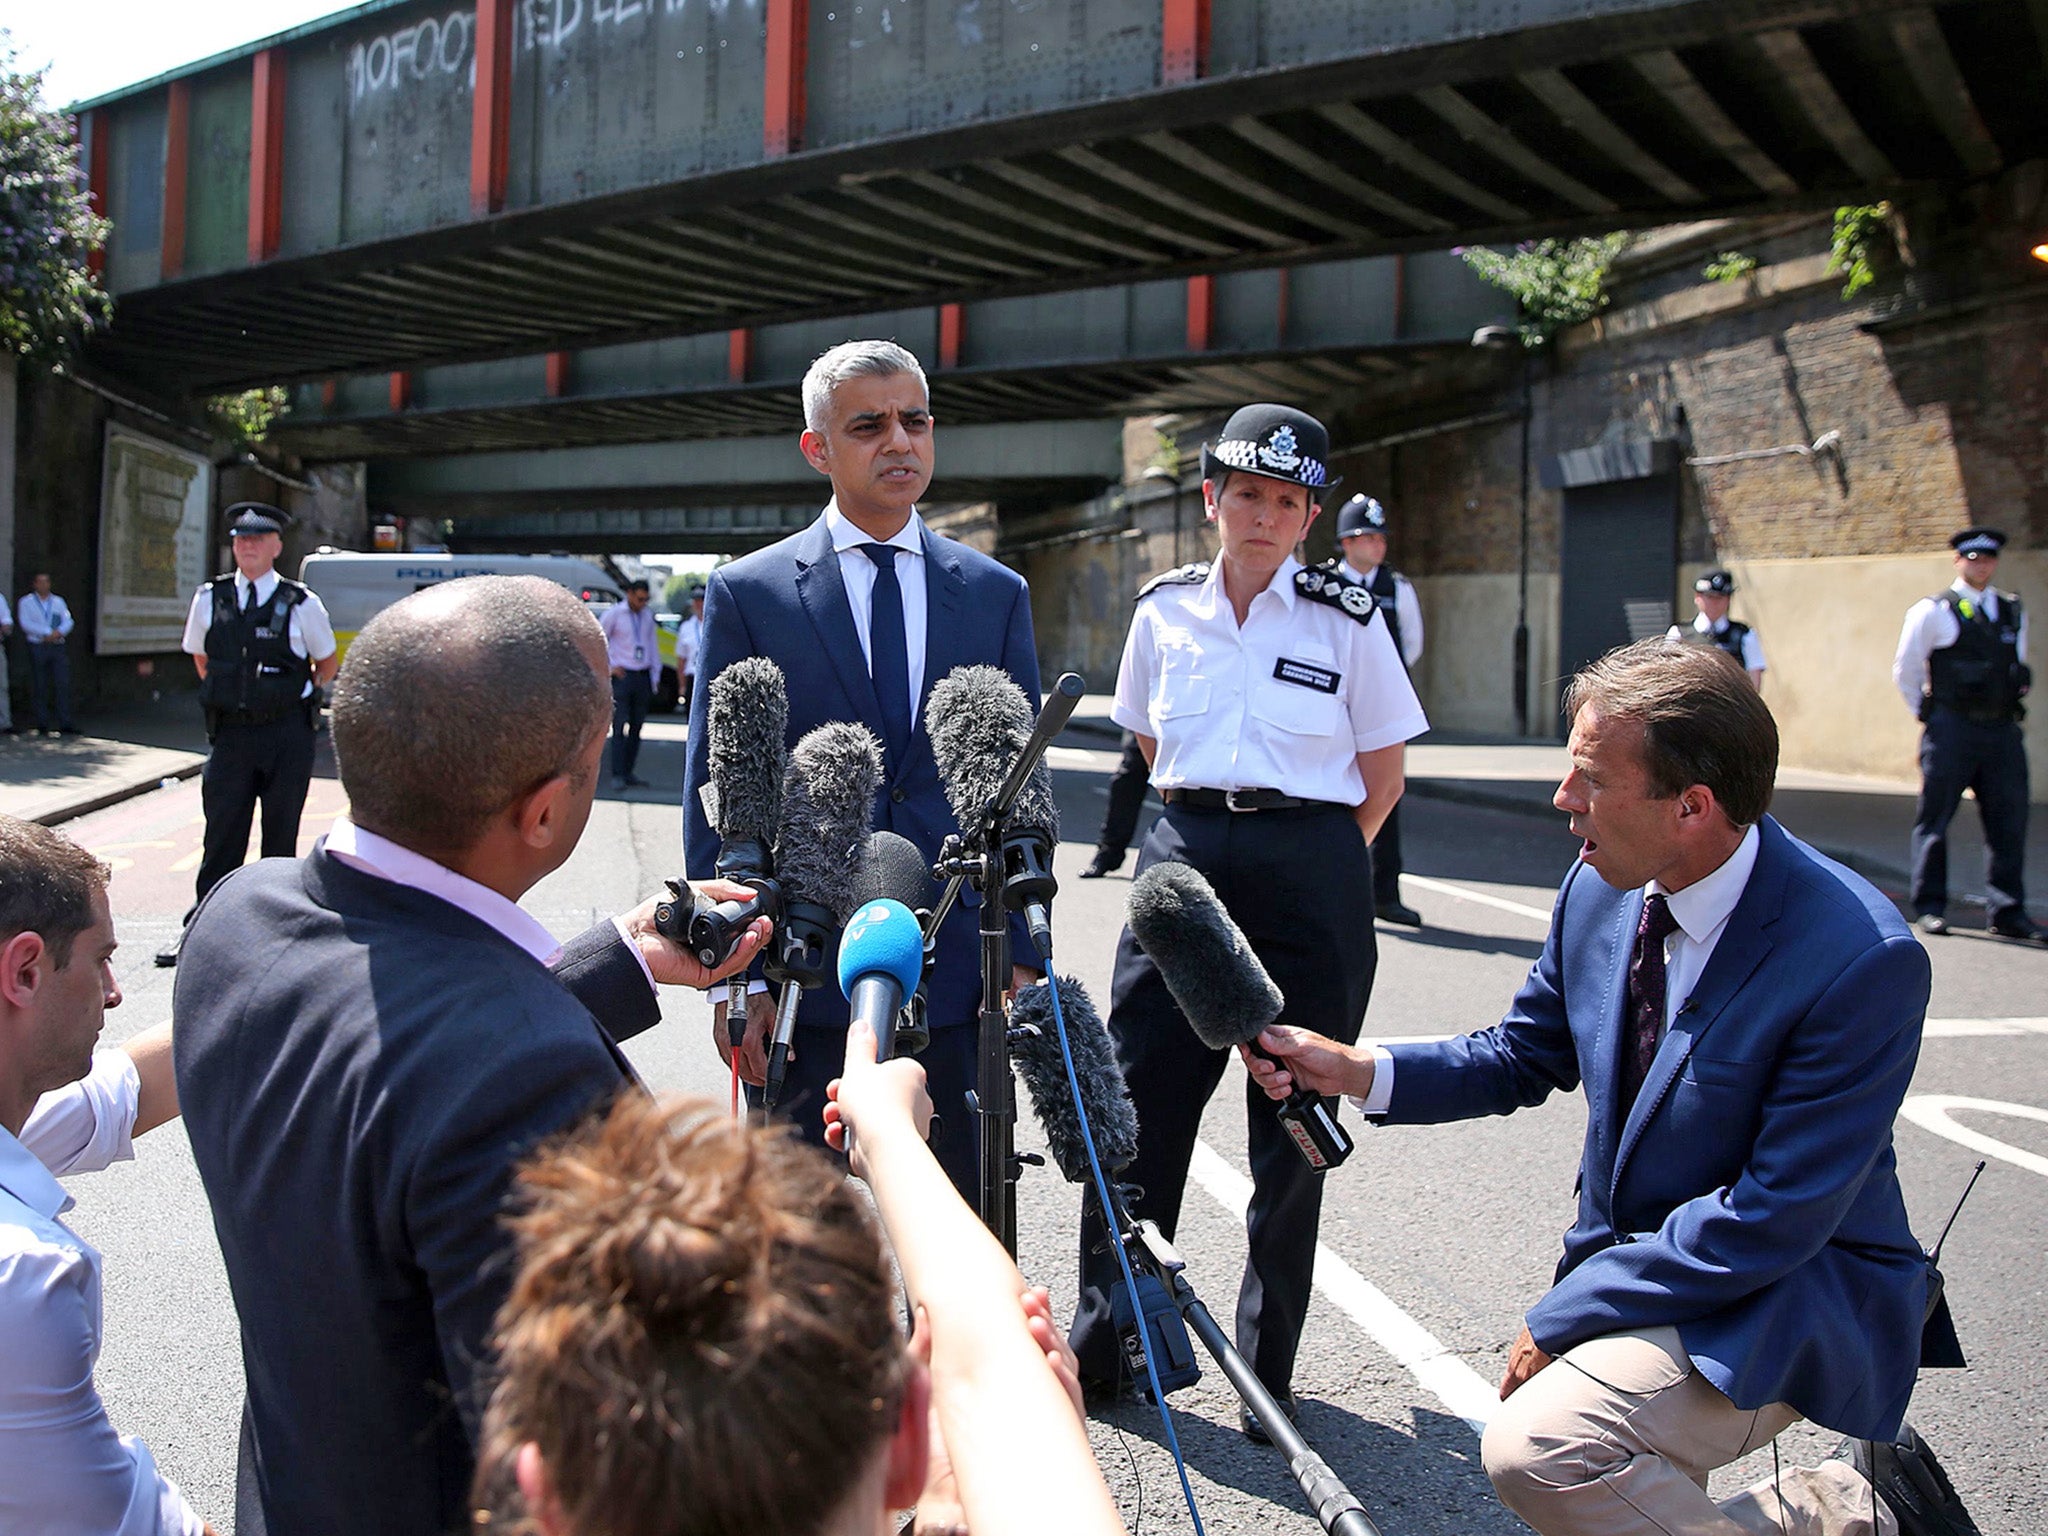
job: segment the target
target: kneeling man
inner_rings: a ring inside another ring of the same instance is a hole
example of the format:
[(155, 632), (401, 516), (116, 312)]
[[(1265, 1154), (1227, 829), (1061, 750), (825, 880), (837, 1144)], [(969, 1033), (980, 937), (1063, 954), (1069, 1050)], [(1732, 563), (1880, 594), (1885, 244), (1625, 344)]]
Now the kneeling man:
[[(1888, 1439), (1899, 1430), (1919, 1361), (1928, 1266), (1909, 1230), (1890, 1133), (1914, 1069), (1930, 987), (1929, 960), (1890, 902), (1864, 881), (1790, 836), (1767, 814), (1779, 748), (1774, 720), (1746, 675), (1718, 650), (1652, 640), (1597, 660), (1570, 685), (1570, 768), (1554, 799), (1585, 846), (1559, 892), (1546, 945), (1502, 1023), (1446, 1042), (1349, 1047), (1300, 1030), (1273, 1028), (1261, 1040), (1285, 1065), (1250, 1064), (1276, 1097), (1292, 1084), (1354, 1095), (1382, 1123), (1435, 1123), (1514, 1110), (1584, 1083), (1589, 1110), (1577, 1214), (1552, 1286), (1525, 1315), (1482, 1446), (1486, 1470), (1505, 1503), (1545, 1536), (1653, 1530), (1723, 1536), (1780, 1526), (1764, 1489), (1718, 1509), (1705, 1491), (1708, 1472), (1766, 1443), (1799, 1417), (1859, 1439)], [(1785, 1528), (1832, 1535), (1873, 1530), (1872, 1491), (1844, 1463), (1782, 1479)]]

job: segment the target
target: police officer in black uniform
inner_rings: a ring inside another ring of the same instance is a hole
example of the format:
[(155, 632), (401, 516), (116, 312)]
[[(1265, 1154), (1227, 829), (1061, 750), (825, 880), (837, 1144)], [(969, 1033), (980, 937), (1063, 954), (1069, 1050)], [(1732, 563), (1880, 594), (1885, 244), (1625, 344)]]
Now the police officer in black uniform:
[(1754, 686), (1760, 690), (1766, 665), (1762, 644), (1753, 627), (1730, 618), (1727, 613), (1737, 586), (1732, 574), (1723, 568), (1704, 572), (1694, 583), (1694, 597), (1697, 613), (1691, 626), (1672, 625), (1666, 636), (1670, 640), (1711, 645), (1733, 658), (1745, 671)]
[[(1219, 534), (1220, 558), (1157, 577), (1140, 597), (1119, 674), (1112, 718), (1136, 736), (1166, 805), (1140, 850), (1138, 873), (1166, 858), (1201, 869), (1286, 997), (1283, 1019), (1357, 1038), (1377, 963), (1374, 932), (1355, 915), (1371, 899), (1368, 844), (1403, 785), (1403, 744), (1428, 725), (1370, 593), (1333, 571), (1304, 569), (1293, 554), (1330, 490), (1325, 428), (1304, 412), (1268, 403), (1239, 409), (1204, 456), (1204, 497)], [(1109, 1024), (1139, 1118), (1139, 1151), (1123, 1178), (1143, 1190), (1133, 1209), (1172, 1235), (1204, 1106), (1229, 1066), (1230, 1052), (1208, 1050), (1188, 1027), (1157, 969), (1126, 930), (1118, 943)], [(1291, 1377), (1310, 1293), (1323, 1175), (1310, 1170), (1247, 1075), (1249, 1159), (1255, 1185), (1247, 1220), (1249, 1259), (1237, 1311), (1238, 1347), (1283, 1405), (1291, 1400)], [(1082, 1291), (1071, 1338), (1086, 1382), (1097, 1394), (1118, 1387), (1123, 1358), (1110, 1300), (1118, 1270), (1098, 1214), (1082, 1220)]]
[(2027, 620), (2018, 596), (1991, 585), (2006, 536), (1996, 529), (1975, 526), (1950, 538), (1957, 578), (1948, 589), (1915, 603), (1905, 618), (1893, 669), (1894, 682), (1925, 728), (1919, 758), (1923, 778), (1913, 833), (1911, 902), (1923, 932), (1947, 933), (1947, 830), (1966, 787), (1977, 797), (1986, 842), (1991, 932), (2009, 938), (2048, 944), (2048, 934), (2025, 911), (2022, 871), (2029, 797), (2028, 770), (2021, 725), (2031, 674), (2026, 662)]
[[(1371, 591), (1405, 669), (1411, 673), (1421, 658), (1425, 642), (1419, 598), (1411, 581), (1386, 563), (1389, 518), (1382, 503), (1366, 494), (1352, 496), (1339, 511), (1336, 533), (1341, 555), (1321, 568), (1334, 568)], [(1422, 927), (1421, 915), (1401, 900), (1399, 880), (1403, 868), (1399, 802), (1389, 811), (1372, 846), (1375, 915), (1381, 920), (1403, 927)]]
[[(290, 516), (265, 502), (241, 502), (229, 508), (226, 517), (237, 569), (202, 585), (191, 604), (183, 644), (201, 679), (200, 698), (212, 747), (201, 777), (205, 828), (193, 912), (215, 884), (244, 862), (256, 807), (262, 805), (261, 856), (295, 857), (300, 819), (312, 775), (318, 691), (338, 670), (337, 647), (328, 615), (317, 594), (274, 571)], [(183, 932), (156, 956), (159, 965), (175, 965)]]

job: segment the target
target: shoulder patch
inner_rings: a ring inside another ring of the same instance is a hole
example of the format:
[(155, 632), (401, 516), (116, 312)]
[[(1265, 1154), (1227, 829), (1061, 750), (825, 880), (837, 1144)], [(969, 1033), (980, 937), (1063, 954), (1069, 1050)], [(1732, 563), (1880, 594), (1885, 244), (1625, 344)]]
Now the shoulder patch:
[(1191, 562), (1175, 569), (1156, 575), (1143, 584), (1136, 595), (1141, 599), (1163, 586), (1201, 584), (1208, 579), (1211, 569), (1210, 562)]
[(1371, 624), (1378, 605), (1375, 596), (1366, 585), (1352, 580), (1337, 570), (1320, 566), (1298, 571), (1293, 578), (1296, 591), (1304, 597), (1337, 608), (1362, 625)]

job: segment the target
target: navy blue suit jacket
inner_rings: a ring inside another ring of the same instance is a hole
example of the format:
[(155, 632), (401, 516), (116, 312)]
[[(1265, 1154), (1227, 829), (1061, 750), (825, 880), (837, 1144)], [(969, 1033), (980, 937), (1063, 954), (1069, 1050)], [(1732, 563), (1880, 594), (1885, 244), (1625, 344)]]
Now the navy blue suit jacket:
[[(691, 879), (710, 878), (721, 844), (706, 820), (699, 791), (707, 776), (706, 714), (711, 686), (727, 665), (749, 656), (767, 656), (785, 674), (789, 703), (789, 745), (823, 722), (859, 721), (885, 740), (881, 714), (824, 517), (803, 531), (719, 569), (710, 577), (689, 730), (685, 785), (685, 863)], [(932, 859), (946, 836), (959, 830), (942, 786), (924, 723), (931, 688), (960, 665), (991, 664), (1004, 668), (1037, 707), (1038, 677), (1028, 592), (1017, 573), (966, 546), (923, 530), (927, 606), (924, 690), (910, 744), (900, 758), (887, 761), (872, 825), (907, 837)], [(965, 888), (941, 931), (928, 986), (929, 1024), (936, 1029), (972, 1024), (979, 1009), (978, 900)], [(806, 1026), (845, 1027), (848, 1006), (835, 988), (824, 987), (805, 993), (798, 1021)], [(1013, 959), (1036, 964), (1020, 921), (1011, 924)]]
[(1866, 882), (1793, 838), (1767, 816), (1754, 871), (1694, 991), (1672, 1023), (1626, 1118), (1619, 1111), (1619, 1064), (1627, 970), (1644, 901), (1640, 890), (1617, 891), (1579, 863), (1561, 886), (1545, 947), (1502, 1024), (1449, 1042), (1390, 1046), (1396, 1069), (1388, 1122), (1430, 1123), (1509, 1111), (1585, 1082), (1588, 1110), (1578, 1207), (1553, 1287), (1526, 1316), (1533, 1340), (1550, 1355), (1611, 1332), (1673, 1324), (1704, 1376), (1745, 1410), (1784, 1400), (1812, 1421), (1850, 1436), (1888, 1438), (1898, 1429), (1919, 1365), (1926, 1264), (1909, 1228), (1893, 1157), (1892, 1126), (1914, 1071), (1930, 988), (1929, 959), (1890, 903)]
[(194, 918), (181, 954), (174, 995), (176, 1075), (186, 1129), (210, 1205), (240, 1324), (246, 1385), (236, 1523), (243, 1536), (432, 1535), (467, 1529), (475, 1437), (488, 1383), (482, 1379), (490, 1330), (511, 1278), (503, 1207), (513, 1169), (536, 1143), (571, 1128), (633, 1079), (615, 1043), (659, 1019), (658, 1000), (609, 919), (570, 943), (553, 973), (501, 934), (445, 901), (353, 869), (320, 849), (303, 860), (264, 859), (217, 885)]

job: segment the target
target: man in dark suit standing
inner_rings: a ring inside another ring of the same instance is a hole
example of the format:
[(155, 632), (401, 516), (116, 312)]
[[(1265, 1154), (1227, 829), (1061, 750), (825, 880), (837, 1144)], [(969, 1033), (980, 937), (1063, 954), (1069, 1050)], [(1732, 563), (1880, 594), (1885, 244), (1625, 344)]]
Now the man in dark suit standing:
[[(823, 722), (860, 720), (884, 743), (885, 773), (873, 825), (907, 837), (932, 859), (946, 836), (959, 830), (944, 793), (926, 730), (923, 703), (931, 687), (960, 665), (1001, 665), (1036, 705), (1038, 679), (1027, 588), (1018, 574), (923, 525), (915, 506), (932, 479), (934, 433), (924, 373), (912, 354), (891, 342), (857, 341), (833, 348), (814, 361), (803, 383), (805, 458), (832, 483), (833, 498), (810, 528), (713, 572), (708, 585), (684, 784), (686, 868), (699, 879), (713, 873), (720, 846), (702, 807), (707, 770), (706, 718), (710, 686), (733, 661), (756, 655), (773, 659), (787, 679), (790, 742)], [(961, 1102), (974, 1081), (979, 986), (976, 910), (957, 903), (939, 934), (927, 1001), (932, 1043), (922, 1055), (940, 1120), (933, 1127), (933, 1150), (955, 1184), (971, 1201), (978, 1186), (978, 1143)], [(835, 988), (825, 987), (804, 994), (783, 1104), (806, 1138), (822, 1145), (823, 1089), (841, 1068), (848, 1007)], [(764, 989), (750, 996), (740, 1072), (751, 1084), (763, 1082), (772, 1006)], [(1013, 955), (1030, 955), (1022, 924), (1012, 924)], [(728, 1050), (721, 1009), (713, 1033), (722, 1059)], [(1019, 966), (1020, 982), (1036, 974)]]
[(1261, 1037), (1285, 1067), (1252, 1060), (1252, 1070), (1276, 1096), (1292, 1084), (1353, 1095), (1381, 1123), (1436, 1123), (1513, 1110), (1585, 1084), (1588, 1116), (1577, 1211), (1552, 1287), (1525, 1315), (1481, 1449), (1502, 1500), (1544, 1536), (1585, 1536), (1655, 1530), (1725, 1536), (1779, 1527), (1836, 1536), (1873, 1530), (1872, 1488), (1842, 1461), (1788, 1475), (1719, 1509), (1705, 1492), (1708, 1472), (1765, 1443), (1799, 1417), (1862, 1440), (1898, 1432), (1920, 1358), (1927, 1264), (1907, 1224), (1890, 1131), (1914, 1070), (1930, 985), (1929, 961), (1892, 904), (1863, 880), (1794, 839), (1766, 814), (1778, 761), (1776, 725), (1748, 677), (1719, 650), (1652, 640), (1614, 652), (1584, 670), (1569, 688), (1571, 766), (1554, 799), (1585, 846), (1560, 890), (1545, 947), (1501, 1025), (1437, 1043), (1344, 1046), (1308, 1032), (1276, 1027)]
[[(502, 1207), (514, 1164), (539, 1141), (571, 1127), (636, 1079), (616, 1043), (658, 1021), (655, 982), (706, 986), (715, 977), (653, 931), (653, 901), (561, 945), (516, 902), (574, 850), (590, 811), (612, 714), (604, 640), (592, 615), (566, 590), (538, 578), (481, 577), (434, 586), (379, 614), (357, 637), (335, 690), (332, 736), (350, 811), (306, 859), (265, 859), (227, 877), (208, 894), (187, 931), (174, 998), (177, 1085), (239, 1315), (246, 1382), (236, 1523), (240, 1535), (372, 1532), (427, 1536), (465, 1528), (488, 1333), (509, 1278)], [(767, 934), (762, 921), (726, 969), (745, 964)]]

